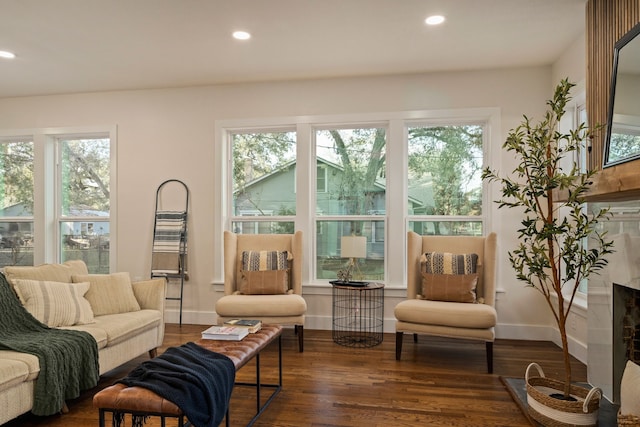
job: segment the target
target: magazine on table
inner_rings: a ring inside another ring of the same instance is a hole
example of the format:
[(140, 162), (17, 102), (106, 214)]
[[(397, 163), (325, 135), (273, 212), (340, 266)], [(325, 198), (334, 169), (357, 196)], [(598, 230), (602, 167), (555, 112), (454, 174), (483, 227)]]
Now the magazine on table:
[(210, 327), (202, 332), (202, 339), (219, 340), (224, 340), (239, 341), (243, 339), (249, 333), (248, 328), (239, 327), (231, 326), (214, 326), (216, 325)]
[(226, 326), (231, 326), (247, 328), (249, 333), (253, 333), (257, 332), (261, 329), (262, 323), (260, 320), (250, 319), (231, 319), (223, 323)]

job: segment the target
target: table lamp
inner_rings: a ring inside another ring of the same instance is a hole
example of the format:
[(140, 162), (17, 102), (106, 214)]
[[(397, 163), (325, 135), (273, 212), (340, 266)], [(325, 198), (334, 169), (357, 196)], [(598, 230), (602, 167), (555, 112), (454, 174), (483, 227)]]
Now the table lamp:
[[(340, 279), (346, 282), (351, 281), (354, 268), (358, 272), (359, 276), (362, 276), (356, 261), (356, 258), (366, 258), (366, 236), (356, 236), (352, 235), (350, 236), (341, 236), (341, 257), (350, 259), (346, 270), (340, 271), (338, 275)], [(340, 276), (342, 272), (342, 278)]]

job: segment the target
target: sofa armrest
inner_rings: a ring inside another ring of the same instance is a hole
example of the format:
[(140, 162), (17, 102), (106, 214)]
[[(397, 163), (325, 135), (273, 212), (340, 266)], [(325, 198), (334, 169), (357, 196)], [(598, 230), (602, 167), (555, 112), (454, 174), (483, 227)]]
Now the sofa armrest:
[(161, 278), (134, 282), (132, 284), (134, 294), (139, 304), (142, 309), (152, 309), (159, 310), (164, 315), (166, 292), (166, 280)]

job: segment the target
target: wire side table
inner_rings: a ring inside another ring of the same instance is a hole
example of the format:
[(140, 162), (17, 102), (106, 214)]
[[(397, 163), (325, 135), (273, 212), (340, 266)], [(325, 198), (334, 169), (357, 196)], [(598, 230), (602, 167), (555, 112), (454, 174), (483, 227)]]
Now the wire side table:
[(334, 342), (341, 345), (352, 347), (372, 347), (381, 343), (383, 339), (384, 293), (384, 283), (368, 283), (364, 286), (351, 286), (347, 284), (332, 283), (332, 294), (333, 304), (332, 317), (333, 321), (332, 336)]

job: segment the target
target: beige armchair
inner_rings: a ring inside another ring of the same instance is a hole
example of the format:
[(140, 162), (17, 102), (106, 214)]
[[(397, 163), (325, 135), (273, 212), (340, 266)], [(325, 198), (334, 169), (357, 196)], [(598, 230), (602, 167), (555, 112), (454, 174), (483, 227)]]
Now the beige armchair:
[[(400, 302), (395, 308), (394, 312), (396, 319), (396, 359), (400, 360), (401, 356), (404, 332), (414, 333), (414, 343), (418, 334), (485, 341), (488, 372), (493, 373), (493, 343), (495, 339), (494, 328), (497, 322), (497, 314), (495, 308), (496, 276), (496, 236), (494, 232), (485, 237), (441, 236), (421, 236), (413, 232), (408, 232), (407, 265), (407, 300)], [(454, 302), (424, 299), (422, 293), (421, 255), (428, 252), (445, 252), (457, 254), (465, 254), (474, 253), (478, 255), (478, 282), (476, 293), (479, 303)]]
[[(233, 318), (242, 318), (259, 319), (264, 323), (287, 325), (293, 325), (298, 338), (299, 351), (303, 353), (303, 330), (307, 305), (302, 295), (302, 232), (298, 231), (294, 234), (235, 234), (225, 230), (224, 237), (224, 279), (225, 295), (216, 302), (215, 309), (218, 316), (218, 324)], [(289, 290), (282, 294), (244, 294), (240, 292), (240, 283), (242, 276), (242, 255), (244, 251), (288, 251), (292, 256), (289, 274)]]

